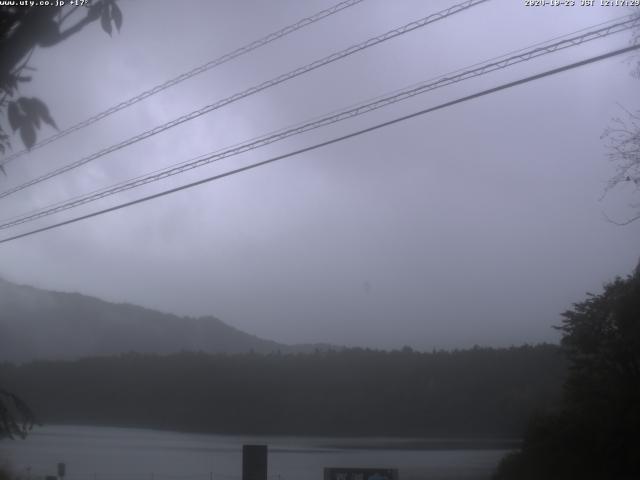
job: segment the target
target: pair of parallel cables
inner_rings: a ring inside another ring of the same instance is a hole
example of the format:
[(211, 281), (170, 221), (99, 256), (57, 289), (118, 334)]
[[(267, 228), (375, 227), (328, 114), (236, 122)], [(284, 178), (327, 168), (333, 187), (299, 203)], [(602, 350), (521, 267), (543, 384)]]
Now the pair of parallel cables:
[[(582, 30), (555, 42), (551, 41), (495, 59), (416, 85), (350, 108), (225, 149), (103, 189), (43, 208), (1, 223), (0, 229), (6, 229), (41, 218), (118, 193), (169, 177), (215, 161), (242, 153), (308, 131), (328, 125), (372, 111), (412, 97), (419, 94), (482, 75), (555, 52), (637, 27), (640, 23), (638, 17), (629, 16), (609, 23), (605, 26), (588, 31)], [(144, 202), (232, 175), (351, 138), (422, 115), (503, 90), (638, 49), (640, 44), (627, 47), (508, 83), (410, 114), (323, 142), (244, 167), (233, 170), (102, 210), (0, 240), (3, 243)], [(467, 9), (472, 2), (465, 2)]]

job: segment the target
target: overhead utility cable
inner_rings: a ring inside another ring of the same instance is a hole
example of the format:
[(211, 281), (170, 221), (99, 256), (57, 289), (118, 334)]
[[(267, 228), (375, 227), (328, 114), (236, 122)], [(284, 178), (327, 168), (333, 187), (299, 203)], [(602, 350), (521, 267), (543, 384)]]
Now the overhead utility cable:
[(0, 240), (1, 244), (57, 228), (152, 200), (194, 187), (270, 164), (275, 162), (349, 139), (420, 116), (465, 102), (550, 76), (626, 53), (640, 49), (640, 43), (630, 46), (547, 71), (495, 87), (410, 114), (323, 142), (243, 167), (239, 168), (141, 198), (43, 227), (6, 238)]
[(38, 142), (29, 149), (24, 149), (1, 159), (1, 164), (5, 165), (11, 161), (32, 151), (54, 142), (72, 133), (87, 127), (119, 111), (129, 107), (143, 100), (184, 81), (221, 65), (227, 62), (264, 46), (303, 28), (313, 24), (330, 16), (364, 1), (365, 0), (345, 0), (327, 9), (323, 10), (252, 42), (231, 52), (212, 60), (189, 71), (181, 74), (103, 111)]
[(447, 75), (439, 77), (435, 80), (406, 88), (395, 93), (363, 104), (315, 119), (311, 121), (239, 144), (232, 147), (203, 155), (191, 160), (122, 182), (112, 186), (45, 207), (34, 212), (28, 213), (0, 222), (0, 230), (9, 228), (57, 213), (160, 180), (227, 158), (268, 145), (292, 136), (326, 126), (376, 110), (420, 94), (540, 57), (560, 50), (579, 45), (592, 40), (601, 38), (640, 25), (640, 18), (631, 19), (627, 19), (607, 27), (587, 32), (580, 35), (567, 38), (557, 42), (518, 52), (513, 55), (479, 64), (476, 68), (461, 71), (454, 75)]
[(42, 175), (10, 189), (0, 193), (0, 199), (12, 194), (79, 167), (108, 154), (117, 151), (133, 144), (208, 113), (234, 102), (309, 72), (358, 52), (448, 17), (489, 0), (468, 0), (380, 35), (296, 69), (209, 105), (139, 134), (124, 141), (101, 150), (88, 156)]

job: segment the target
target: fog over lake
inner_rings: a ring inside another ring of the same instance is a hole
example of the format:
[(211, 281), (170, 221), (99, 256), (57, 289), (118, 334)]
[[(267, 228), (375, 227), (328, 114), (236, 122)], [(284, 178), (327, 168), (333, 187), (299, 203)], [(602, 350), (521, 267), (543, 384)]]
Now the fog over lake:
[[(324, 467), (359, 466), (398, 468), (401, 480), (417, 478), (442, 479), (488, 479), (500, 459), (505, 453), (505, 448), (456, 448), (457, 441), (446, 442), (435, 439), (431, 442), (380, 438), (370, 439), (311, 437), (261, 437), (191, 434), (150, 430), (80, 426), (47, 426), (36, 429), (25, 441), (2, 442), (0, 452), (9, 458), (15, 470), (32, 479), (55, 473), (57, 462), (66, 462), (68, 480), (226, 480), (242, 478), (242, 444), (267, 444), (269, 448), (269, 479), (320, 480)], [(432, 449), (424, 449), (430, 442)]]

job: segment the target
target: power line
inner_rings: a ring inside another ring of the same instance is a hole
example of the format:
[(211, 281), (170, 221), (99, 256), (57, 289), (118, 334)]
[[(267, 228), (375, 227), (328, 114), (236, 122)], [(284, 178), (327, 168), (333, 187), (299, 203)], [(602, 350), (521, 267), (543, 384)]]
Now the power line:
[(194, 159), (125, 181), (110, 187), (105, 188), (80, 196), (9, 219), (0, 224), (0, 229), (4, 229), (53, 214), (162, 179), (195, 168), (257, 148), (270, 144), (288, 137), (357, 116), (424, 92), (484, 74), (563, 49), (574, 46), (640, 25), (640, 19), (629, 19), (629, 16), (624, 16), (628, 20), (615, 23), (607, 27), (585, 33), (581, 35), (567, 38), (561, 41), (541, 46), (528, 50), (524, 49), (511, 56), (490, 60), (474, 69), (457, 71), (461, 74), (453, 76), (449, 74), (439, 77), (434, 81), (429, 81), (400, 90), (384, 97), (379, 97), (373, 101), (359, 104), (355, 107), (315, 119), (306, 123), (285, 129), (235, 145), (226, 149), (203, 155)]
[(223, 178), (247, 171), (291, 157), (314, 150), (352, 138), (420, 116), (520, 85), (613, 57), (619, 55), (640, 49), (640, 43), (630, 46), (537, 74), (510, 82), (425, 109), (338, 137), (243, 167), (239, 168), (141, 198), (77, 217), (0, 240), (1, 244), (74, 223), (142, 203)]
[(331, 114), (257, 138), (211, 153), (144, 175), (83, 195), (28, 213), (3, 221), (0, 225), (0, 231), (31, 221), (51, 215), (113, 195), (179, 174), (189, 170), (277, 142), (286, 138), (358, 116), (429, 91), (482, 75), (555, 52), (630, 29), (640, 24), (640, 19), (625, 16), (626, 19), (602, 28), (590, 31), (552, 43), (540, 44), (534, 48), (521, 50), (512, 55), (488, 61), (468, 70), (458, 70), (456, 75), (448, 74), (426, 82), (403, 89), (386, 96)]
[(116, 105), (109, 108), (93, 116), (38, 142), (29, 149), (24, 149), (7, 156), (1, 164), (5, 165), (11, 161), (32, 151), (56, 141), (72, 133), (89, 126), (121, 110), (129, 107), (149, 97), (191, 78), (275, 41), (298, 30), (313, 24), (330, 16), (364, 1), (365, 0), (345, 0), (327, 9), (323, 10), (252, 42), (231, 52), (212, 60), (189, 71), (181, 74)]
[(130, 138), (124, 141), (101, 150), (93, 154), (42, 175), (34, 179), (0, 193), (0, 199), (29, 187), (86, 164), (98, 158), (121, 149), (215, 110), (234, 102), (329, 64), (358, 52), (448, 17), (483, 3), (489, 0), (467, 0), (441, 11), (369, 39), (363, 42), (286, 73), (255, 86), (180, 117)]

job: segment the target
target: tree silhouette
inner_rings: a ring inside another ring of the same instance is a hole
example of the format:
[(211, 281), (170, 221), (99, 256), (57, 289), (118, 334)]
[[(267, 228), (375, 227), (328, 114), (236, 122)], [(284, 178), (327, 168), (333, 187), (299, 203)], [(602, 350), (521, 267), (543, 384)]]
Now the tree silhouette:
[(566, 383), (562, 409), (552, 414), (538, 416), (531, 420), (525, 436), (521, 451), (504, 459), (495, 478), (521, 480), (545, 478), (552, 479), (610, 480), (640, 478), (640, 358), (640, 262), (633, 275), (624, 279), (618, 278), (605, 285), (603, 293), (599, 295), (588, 294), (588, 298), (563, 314), (563, 323), (559, 328), (563, 333), (562, 345), (568, 358), (570, 367)]
[[(640, 195), (640, 108), (634, 111), (621, 106), (623, 111), (622, 115), (612, 119), (610, 125), (601, 136), (607, 140), (608, 156), (611, 162), (615, 164), (616, 173), (609, 181), (605, 191), (605, 195), (610, 191), (625, 184), (633, 183), (635, 196)], [(623, 221), (614, 221), (612, 222), (624, 226), (640, 219), (640, 198), (630, 205), (635, 211), (630, 217)], [(632, 75), (640, 79), (640, 59), (635, 57), (631, 60), (635, 63)], [(637, 30), (631, 43), (640, 43), (640, 30)], [(639, 19), (640, 14), (636, 14)]]
[[(8, 128), (0, 123), (0, 153), (4, 153), (11, 147), (10, 132), (19, 134), (25, 147), (30, 148), (36, 143), (37, 131), (43, 123), (57, 128), (46, 104), (37, 98), (18, 97), (19, 85), (30, 81), (32, 77), (26, 73), (32, 71), (28, 64), (32, 52), (38, 47), (45, 48), (55, 46), (79, 32), (88, 25), (99, 20), (104, 31), (111, 35), (114, 26), (119, 31), (123, 21), (121, 11), (114, 0), (97, 0), (82, 6), (53, 7), (34, 6), (28, 7), (0, 6), (0, 118), (7, 117)], [(82, 18), (73, 20), (79, 11)]]
[(0, 388), (0, 438), (5, 437), (13, 438), (17, 436), (24, 438), (29, 430), (31, 429), (34, 423), (34, 416), (29, 407), (19, 397), (12, 393)]
[[(608, 141), (608, 156), (611, 161), (616, 164), (616, 173), (610, 180), (607, 186), (607, 192), (625, 183), (633, 183), (636, 195), (640, 192), (640, 110), (634, 112), (624, 109), (625, 116), (614, 118), (604, 134)], [(623, 225), (628, 224), (640, 219), (640, 201), (630, 204), (636, 212), (629, 218), (621, 222), (613, 222)]]
[[(69, 6), (65, 8), (48, 6), (0, 6), (0, 119), (6, 118), (9, 129), (0, 120), (0, 153), (4, 154), (11, 145), (11, 133), (18, 133), (25, 147), (30, 149), (37, 141), (37, 131), (43, 123), (58, 128), (45, 103), (39, 98), (18, 96), (20, 84), (31, 81), (31, 77), (24, 72), (32, 71), (28, 64), (32, 52), (38, 47), (49, 47), (57, 45), (99, 19), (103, 30), (110, 35), (113, 29), (112, 23), (118, 31), (122, 24), (122, 13), (114, 0), (96, 0), (84, 7)], [(0, 387), (0, 437), (24, 437), (33, 424), (35, 418), (28, 406), (15, 394)], [(68, 24), (78, 11), (82, 14), (80, 19)], [(4, 166), (0, 163), (0, 170), (6, 175)]]

